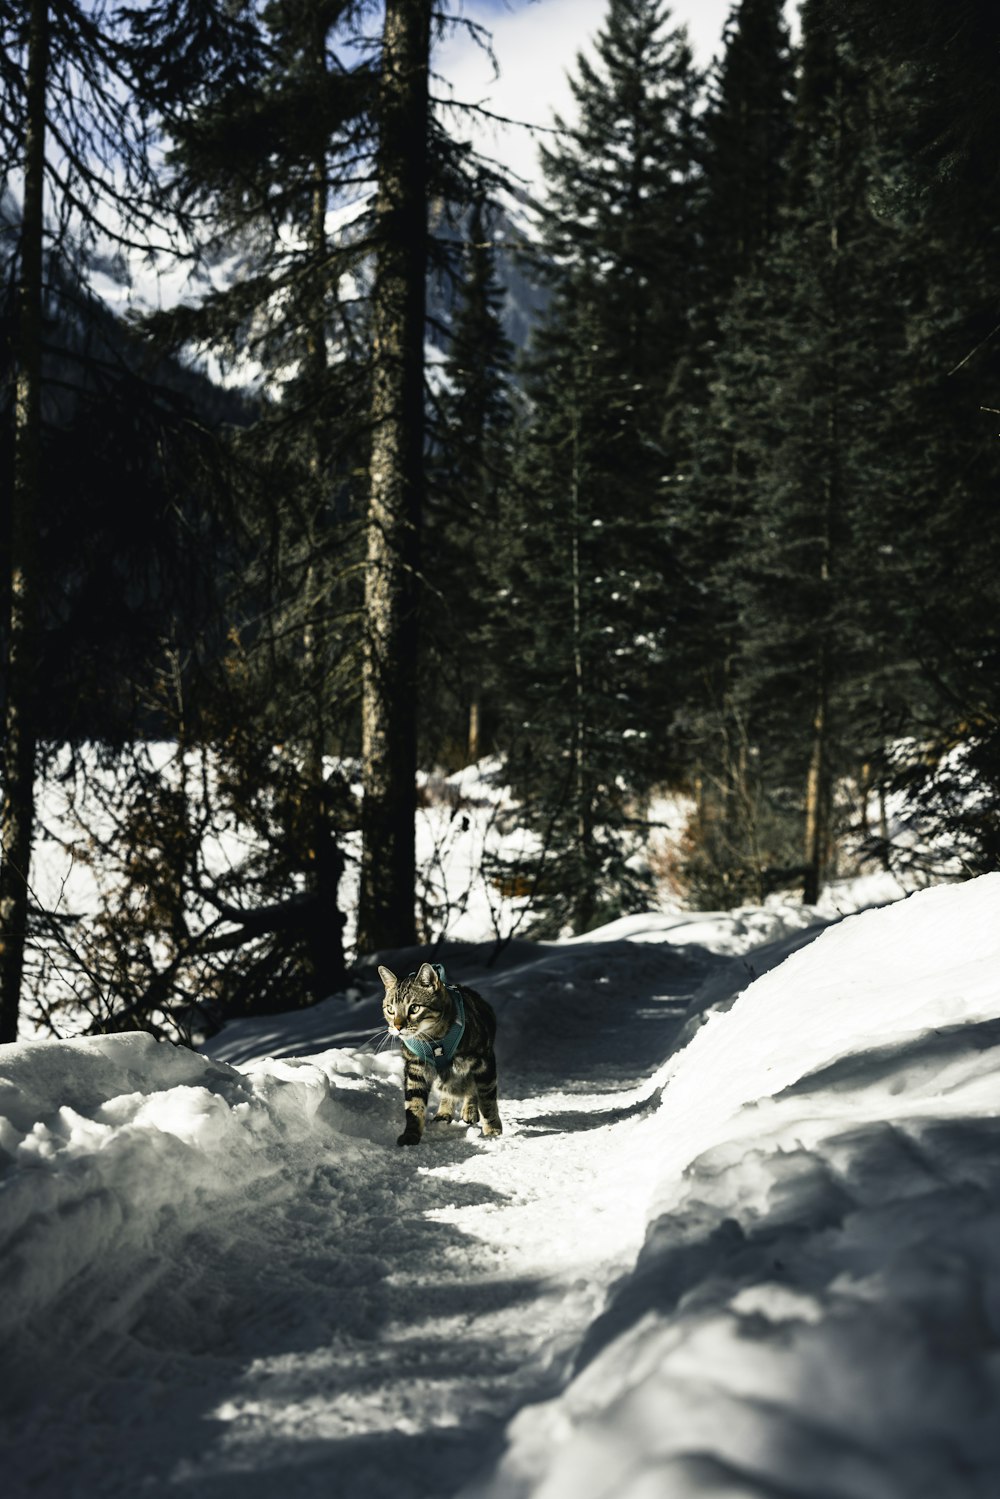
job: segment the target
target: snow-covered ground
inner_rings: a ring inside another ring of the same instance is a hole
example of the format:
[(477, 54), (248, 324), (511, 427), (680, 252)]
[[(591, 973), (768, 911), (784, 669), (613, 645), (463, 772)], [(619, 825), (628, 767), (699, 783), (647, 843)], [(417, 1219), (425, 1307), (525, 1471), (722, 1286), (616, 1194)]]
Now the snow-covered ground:
[(1000, 1475), (1000, 874), (809, 928), (790, 913), (634, 917), (581, 939), (541, 946), (512, 942), (495, 970), (476, 972), (473, 947), (448, 951), (450, 975), (479, 986), (498, 1010), (503, 1138), (489, 1141), (460, 1125), (432, 1127), (417, 1150), (398, 1150), (400, 1061), (365, 1039), (378, 1027), (378, 995), (228, 1027), (201, 1057), (139, 1035), (24, 1043), (0, 1049), (0, 1397), (4, 1495), (65, 1499), (120, 1495), (512, 1499), (684, 1499), (696, 1495), (837, 1499), (994, 1499)]
[[(241, 873), (245, 883), (268, 843), (240, 822), (219, 787), (217, 768), (209, 751), (182, 751), (169, 742), (148, 742), (116, 760), (86, 745), (61, 756), (37, 784), (38, 834), (31, 868), (34, 900), (54, 918), (39, 927), (29, 958), (30, 993), (22, 1001), (21, 1036), (85, 1034), (91, 1028), (127, 959), (116, 936), (148, 903), (148, 890), (134, 877), (135, 826), (145, 827), (149, 802), (172, 804), (180, 792), (189, 801), (188, 824), (201, 830), (194, 885), (203, 889)], [(519, 889), (538, 850), (537, 839), (522, 826), (518, 806), (499, 760), (487, 758), (451, 775), (421, 774), (416, 824), (419, 926), (429, 943), (501, 944), (524, 935), (531, 923), (530, 901)], [(611, 934), (706, 945), (711, 951), (734, 955), (805, 931), (817, 922), (900, 897), (906, 891), (895, 875), (871, 873), (833, 883), (817, 907), (804, 907), (793, 895), (775, 893), (761, 906), (691, 915), (668, 874), (653, 880), (655, 912), (616, 923)], [(633, 857), (673, 865), (694, 804), (683, 793), (663, 791), (650, 805), (651, 835), (636, 831)], [(165, 990), (173, 1005), (226, 990), (225, 953), (208, 958), (196, 941)], [(352, 832), (341, 839), (346, 865), (339, 892), (348, 954), (353, 949), (361, 835)], [(189, 891), (184, 917), (189, 933), (219, 933), (218, 906)], [(152, 941), (144, 958), (170, 966), (173, 929)], [(169, 1035), (174, 1022), (166, 1010), (154, 1017)], [(894, 815), (892, 833), (909, 837), (905, 823)], [(346, 767), (329, 765), (336, 776)]]

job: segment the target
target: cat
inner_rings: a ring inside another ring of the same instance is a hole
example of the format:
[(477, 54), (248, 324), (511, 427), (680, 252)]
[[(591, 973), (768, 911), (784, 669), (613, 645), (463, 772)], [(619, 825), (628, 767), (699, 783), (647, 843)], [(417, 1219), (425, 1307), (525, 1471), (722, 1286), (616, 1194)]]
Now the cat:
[(472, 988), (447, 983), (443, 967), (424, 962), (415, 973), (399, 980), (388, 967), (377, 969), (385, 987), (383, 1009), (390, 1035), (398, 1035), (403, 1042), (405, 1128), (396, 1143), (401, 1146), (417, 1145), (423, 1134), (430, 1091), (435, 1084), (441, 1089), (436, 1119), (449, 1123), (460, 1104), (462, 1119), (471, 1126), (481, 1118), (483, 1136), (499, 1136), (503, 1131), (497, 1103), (497, 1075), (494, 1047), (496, 1016), (489, 1003)]

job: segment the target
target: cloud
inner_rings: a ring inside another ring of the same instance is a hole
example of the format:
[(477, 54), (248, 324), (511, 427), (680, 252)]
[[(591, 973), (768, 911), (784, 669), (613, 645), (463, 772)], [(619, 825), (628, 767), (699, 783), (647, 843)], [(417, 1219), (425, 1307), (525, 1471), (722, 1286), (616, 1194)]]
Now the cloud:
[[(499, 115), (539, 127), (550, 127), (556, 113), (572, 120), (573, 103), (566, 75), (574, 69), (578, 51), (588, 50), (607, 13), (609, 0), (478, 0), (465, 6), (460, 13), (492, 32), (493, 47), (500, 70), (498, 78), (484, 50), (476, 44), (465, 27), (454, 28), (436, 50), (435, 65), (456, 100), (476, 103)], [(514, 173), (532, 183), (539, 182), (538, 135), (525, 128), (492, 126), (470, 122), (460, 126), (484, 153), (502, 160)], [(718, 50), (723, 26), (733, 0), (684, 0), (670, 8), (673, 24), (687, 24), (698, 61), (706, 65)], [(439, 83), (437, 93), (450, 92)]]

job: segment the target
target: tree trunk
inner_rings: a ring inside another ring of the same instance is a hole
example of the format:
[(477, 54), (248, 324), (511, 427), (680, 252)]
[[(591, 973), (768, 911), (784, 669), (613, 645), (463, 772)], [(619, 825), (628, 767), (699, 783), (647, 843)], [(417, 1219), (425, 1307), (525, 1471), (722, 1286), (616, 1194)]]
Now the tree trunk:
[(810, 758), (807, 775), (805, 817), (805, 872), (803, 882), (803, 902), (814, 905), (818, 900), (823, 881), (829, 830), (828, 759), (827, 741), (828, 727), (828, 675), (824, 648), (818, 665), (817, 698), (813, 721)]
[(479, 698), (475, 698), (469, 703), (466, 757), (466, 763), (470, 765), (476, 764), (480, 757), (480, 733), (481, 707)]
[(18, 362), (15, 402), (14, 483), (10, 523), (10, 597), (5, 726), (2, 767), (3, 799), (0, 811), (0, 1043), (16, 1040), (26, 937), (30, 864), (34, 823), (34, 777), (37, 735), (36, 720), (37, 637), (36, 626), (37, 523), (39, 498), (43, 292), (42, 278), (45, 124), (49, 24), (47, 0), (32, 0), (29, 24), (29, 38), (21, 264), (18, 291)]
[[(325, 530), (328, 523), (325, 488), (329, 483), (330, 447), (324, 396), (329, 374), (326, 327), (329, 288), (321, 271), (328, 258), (326, 141), (315, 141), (308, 232), (315, 282), (306, 346), (306, 359), (317, 415), (310, 461), (312, 483), (306, 541), (311, 550), (306, 579), (306, 617), (303, 633), (303, 670), (308, 684), (311, 709), (303, 740), (302, 757), (307, 839), (306, 889), (311, 899), (305, 933), (306, 979), (312, 998), (318, 1001), (343, 988), (346, 978), (343, 944), (344, 918), (339, 906), (339, 886), (345, 862), (334, 831), (325, 773), (327, 734), (327, 633), (325, 623), (328, 581), (324, 557)], [(325, 82), (327, 24), (322, 12), (312, 18), (310, 62), (319, 84)]]
[[(815, 701), (805, 799), (805, 872), (803, 882), (803, 902), (814, 905), (819, 899), (830, 849), (831, 818), (830, 725), (831, 669), (833, 650), (829, 624), (830, 586), (834, 568), (834, 527), (842, 496), (841, 471), (839, 337), (834, 342), (831, 361), (831, 398), (827, 421), (827, 449), (824, 488), (825, 497), (818, 583), (821, 597), (827, 601), (816, 663)], [(833, 326), (838, 331), (842, 325), (839, 267), (842, 240), (840, 225), (841, 199), (839, 188), (835, 196), (835, 213), (830, 226), (830, 248), (836, 273), (831, 281)], [(838, 125), (835, 139), (838, 174), (843, 148), (843, 132)]]
[(890, 849), (889, 822), (885, 787), (880, 783), (878, 790), (880, 861), (882, 868), (886, 871), (891, 871), (892, 865)]
[(575, 778), (574, 790), (579, 883), (574, 904), (573, 925), (577, 932), (589, 931), (596, 911), (596, 861), (594, 855), (594, 831), (592, 779), (589, 769), (589, 738), (587, 688), (584, 654), (583, 623), (583, 576), (581, 556), (581, 467), (579, 417), (574, 409), (570, 498), (571, 502), (570, 568), (572, 589), (573, 662), (575, 703), (573, 745)]
[(357, 943), (359, 952), (415, 943), (415, 831), (417, 735), (417, 628), (419, 547), (424, 471), (424, 420), (423, 403), (427, 204), (428, 73), (432, 6), (429, 0), (387, 0), (383, 37), (376, 219), (377, 255), (372, 313), (373, 337), (372, 452), (368, 520), (362, 708), (362, 850)]

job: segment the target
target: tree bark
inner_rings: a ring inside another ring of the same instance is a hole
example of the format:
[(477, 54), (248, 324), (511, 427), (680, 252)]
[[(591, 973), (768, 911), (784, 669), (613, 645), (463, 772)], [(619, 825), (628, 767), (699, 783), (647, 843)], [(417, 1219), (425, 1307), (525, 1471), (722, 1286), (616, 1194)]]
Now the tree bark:
[(574, 409), (572, 447), (570, 564), (572, 591), (572, 617), (575, 706), (573, 748), (575, 768), (575, 798), (580, 882), (574, 906), (574, 927), (577, 932), (589, 930), (596, 907), (595, 874), (593, 852), (593, 820), (588, 769), (588, 736), (587, 699), (583, 643), (583, 587), (580, 546), (581, 534), (580, 494), (581, 470), (579, 419), (578, 412)]
[(5, 731), (2, 764), (3, 799), (0, 815), (0, 1043), (16, 1040), (26, 940), (30, 865), (34, 825), (34, 779), (37, 736), (36, 690), (37, 676), (37, 538), (40, 459), (44, 166), (49, 31), (48, 0), (32, 0), (29, 22), (27, 96), (20, 278), (18, 288), (18, 361), (15, 400), (14, 481), (10, 520), (10, 607), (6, 685)]
[[(330, 447), (324, 394), (329, 375), (326, 329), (329, 290), (325, 270), (329, 248), (326, 228), (328, 167), (325, 138), (315, 141), (308, 229), (308, 238), (316, 282), (306, 343), (306, 359), (317, 415), (310, 465), (313, 488), (306, 539), (311, 551), (306, 580), (306, 618), (303, 631), (303, 668), (309, 688), (310, 712), (302, 749), (303, 792), (306, 808), (307, 851), (306, 888), (311, 899), (310, 918), (306, 928), (306, 979), (314, 1001), (322, 999), (344, 987), (346, 975), (343, 947), (344, 918), (339, 906), (339, 885), (345, 863), (333, 827), (325, 771), (327, 736), (327, 632), (325, 624), (328, 580), (323, 555), (327, 518), (325, 488), (329, 480)], [(321, 11), (311, 18), (309, 61), (317, 83), (325, 83), (327, 23)]]
[(373, 335), (372, 455), (368, 517), (362, 705), (362, 850), (357, 943), (359, 952), (415, 943), (415, 830), (417, 739), (417, 630), (419, 549), (424, 473), (424, 412), (423, 407), (427, 202), (428, 75), (432, 5), (429, 0), (387, 0), (383, 37), (376, 209), (377, 256), (372, 311)]
[(828, 686), (825, 649), (818, 665), (817, 698), (812, 727), (811, 751), (807, 775), (805, 810), (805, 872), (803, 882), (803, 902), (814, 905), (819, 899), (825, 868), (828, 827), (828, 781), (827, 750)]
[[(803, 902), (815, 905), (822, 890), (831, 841), (831, 812), (832, 808), (830, 699), (834, 648), (829, 622), (830, 588), (835, 566), (835, 522), (842, 503), (840, 393), (842, 305), (840, 263), (842, 249), (841, 216), (844, 211), (840, 172), (843, 163), (844, 135), (839, 116), (834, 138), (836, 179), (830, 232), (832, 319), (835, 340), (831, 351), (830, 404), (827, 420), (827, 447), (824, 480), (824, 509), (818, 582), (821, 596), (827, 603), (816, 661), (816, 692), (806, 784)], [(836, 83), (838, 99), (842, 99), (841, 80)]]

